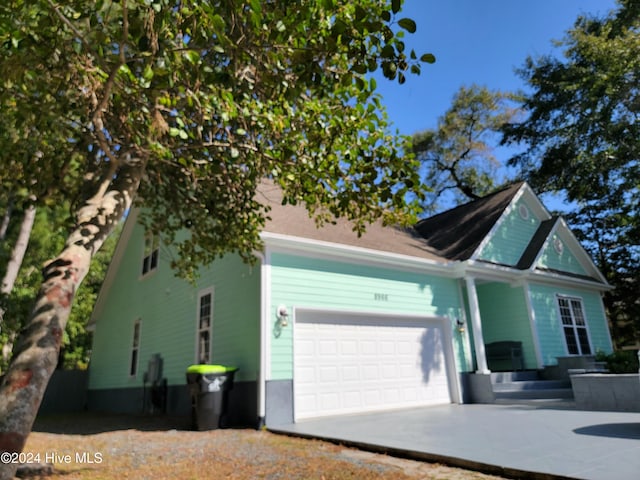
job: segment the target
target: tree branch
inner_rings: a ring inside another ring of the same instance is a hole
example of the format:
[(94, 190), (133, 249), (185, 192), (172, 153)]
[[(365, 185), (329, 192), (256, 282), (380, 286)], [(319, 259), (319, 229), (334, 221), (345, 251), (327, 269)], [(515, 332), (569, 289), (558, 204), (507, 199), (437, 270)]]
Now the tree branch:
[(81, 33), (68, 19), (60, 10), (58, 5), (54, 4), (52, 0), (47, 0), (48, 5), (52, 8), (58, 18), (75, 34), (85, 47), (88, 51), (93, 51), (91, 45), (86, 41)]

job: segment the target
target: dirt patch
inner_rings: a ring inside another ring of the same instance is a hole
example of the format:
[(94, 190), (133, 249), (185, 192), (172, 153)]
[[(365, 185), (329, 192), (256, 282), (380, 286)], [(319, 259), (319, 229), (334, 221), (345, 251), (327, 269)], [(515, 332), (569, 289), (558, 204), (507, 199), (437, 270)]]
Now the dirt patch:
[(189, 431), (187, 423), (182, 419), (143, 417), (84, 415), (39, 418), (23, 452), (44, 463), (53, 463), (55, 473), (47, 478), (95, 480), (102, 479), (199, 479), (203, 478), (230, 479), (312, 479), (323, 480), (410, 479), (489, 480), (497, 477), (440, 465), (406, 460), (346, 448), (326, 442), (296, 438), (248, 429), (229, 429), (200, 432)]

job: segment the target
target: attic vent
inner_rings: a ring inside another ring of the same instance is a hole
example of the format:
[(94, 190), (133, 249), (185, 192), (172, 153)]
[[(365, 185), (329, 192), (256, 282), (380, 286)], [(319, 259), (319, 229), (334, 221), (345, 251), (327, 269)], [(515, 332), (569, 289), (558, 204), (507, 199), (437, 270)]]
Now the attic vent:
[(522, 219), (524, 220), (528, 220), (529, 218), (529, 211), (525, 204), (521, 204), (518, 209), (519, 214)]
[(562, 240), (558, 237), (556, 235), (553, 240), (553, 245), (555, 250), (558, 254), (562, 254), (564, 247)]

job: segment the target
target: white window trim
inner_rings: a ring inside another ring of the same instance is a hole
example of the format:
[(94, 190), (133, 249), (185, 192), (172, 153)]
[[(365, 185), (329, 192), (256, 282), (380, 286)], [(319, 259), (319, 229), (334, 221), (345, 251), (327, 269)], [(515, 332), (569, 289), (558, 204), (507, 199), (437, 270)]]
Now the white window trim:
[[(583, 298), (574, 295), (558, 294), (556, 296), (556, 306), (558, 314), (558, 318), (562, 332), (562, 336), (564, 343), (566, 354), (572, 356), (589, 355), (593, 355), (593, 344), (591, 338), (590, 331)], [(562, 316), (560, 304), (560, 299), (567, 300), (569, 303), (573, 329), (576, 336), (577, 334), (577, 329), (582, 327), (586, 331), (590, 352), (586, 353), (582, 352), (582, 347), (580, 346), (579, 339), (576, 337), (579, 352), (575, 354), (569, 352), (569, 348), (567, 342), (566, 335), (564, 330), (565, 326), (562, 322)], [(573, 309), (571, 306), (571, 300), (579, 301), (584, 319), (584, 327), (576, 325)]]
[(211, 307), (209, 329), (209, 353), (209, 363), (213, 357), (212, 344), (215, 301), (214, 288), (211, 287), (198, 291), (196, 306), (195, 325), (195, 337), (194, 362), (197, 364), (201, 363), (199, 352), (200, 338), (201, 329), (200, 328), (200, 309), (202, 296), (211, 295)]
[[(143, 252), (141, 266), (141, 277), (146, 277), (152, 274), (157, 271), (159, 263), (159, 238), (151, 233), (152, 232), (148, 232), (144, 235)], [(145, 264), (148, 258), (149, 266), (145, 272)], [(148, 240), (150, 240), (151, 248), (150, 250), (147, 250)], [(153, 259), (155, 253), (155, 263), (153, 266), (151, 263)]]
[[(140, 358), (141, 332), (142, 324), (142, 318), (137, 318), (133, 323), (132, 334), (130, 338), (132, 342), (131, 345), (130, 357), (129, 366), (129, 376), (132, 378), (138, 377), (137, 376), (139, 368)], [(135, 335), (137, 330), (137, 336)]]

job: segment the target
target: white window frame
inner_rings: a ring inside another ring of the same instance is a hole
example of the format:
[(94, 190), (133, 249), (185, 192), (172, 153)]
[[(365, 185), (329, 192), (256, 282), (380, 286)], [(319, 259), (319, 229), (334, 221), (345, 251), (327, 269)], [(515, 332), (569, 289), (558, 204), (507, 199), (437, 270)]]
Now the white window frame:
[[(214, 314), (214, 290), (212, 287), (199, 291), (198, 293), (196, 309), (196, 329), (195, 350), (195, 364), (206, 363), (211, 363), (212, 355), (212, 337)], [(209, 314), (208, 324), (203, 327), (202, 322), (203, 318), (202, 301), (208, 295), (210, 299), (209, 308), (208, 316)], [(206, 350), (203, 355), (202, 349), (203, 343), (203, 337), (208, 337), (207, 343)]]
[(142, 320), (141, 318), (137, 318), (133, 323), (132, 336), (131, 353), (130, 355), (129, 372), (130, 377), (136, 377), (138, 372), (140, 353), (140, 347)]
[(157, 270), (159, 261), (159, 241), (158, 237), (149, 232), (145, 234), (143, 250), (142, 269), (141, 276), (146, 276)]
[[(558, 311), (558, 316), (561, 326), (566, 350), (568, 355), (591, 355), (593, 351), (584, 305), (582, 298), (568, 295), (556, 295), (556, 303)], [(572, 352), (566, 337), (570, 331), (577, 348), (577, 352)], [(584, 334), (584, 338), (588, 351), (585, 350), (580, 334), (581, 330)], [(560, 304), (566, 302), (565, 306)]]

